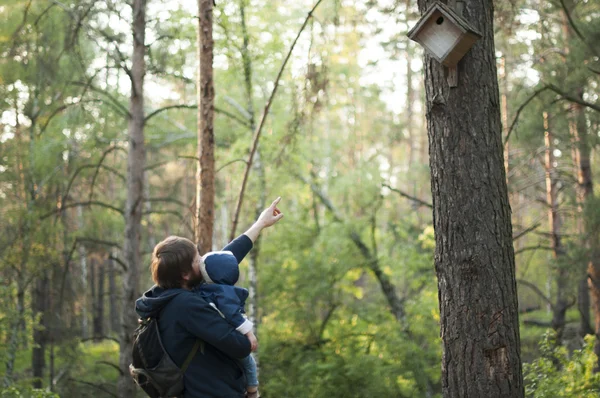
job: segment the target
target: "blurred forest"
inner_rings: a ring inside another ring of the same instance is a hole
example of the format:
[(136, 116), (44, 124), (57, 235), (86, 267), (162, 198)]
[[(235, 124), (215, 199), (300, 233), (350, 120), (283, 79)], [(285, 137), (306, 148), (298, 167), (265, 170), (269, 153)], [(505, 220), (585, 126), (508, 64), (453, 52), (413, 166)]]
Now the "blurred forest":
[[(280, 196), (284, 220), (265, 232), (242, 267), (240, 286), (252, 288), (248, 314), (256, 320), (262, 397), (441, 397), (441, 345), (430, 178), (422, 48), (405, 36), (420, 16), (416, 2), (405, 0), (269, 0), (216, 1), (213, 12), (214, 64), (214, 147), (215, 173), (212, 248), (220, 249), (229, 241), (247, 166), (249, 172), (236, 233), (241, 233), (275, 197)], [(136, 326), (132, 301), (152, 285), (148, 265), (153, 246), (170, 234), (194, 239), (197, 215), (198, 123), (198, 6), (203, 0), (147, 0), (143, 42), (134, 42), (134, 8), (141, 0), (0, 0), (0, 397), (118, 397), (120, 342)], [(492, 2), (506, 172), (511, 206), (526, 396), (537, 397), (596, 397), (600, 392), (594, 336), (600, 331), (600, 288), (600, 204), (597, 181), (600, 174), (600, 2), (593, 0), (510, 0)], [(134, 120), (141, 121), (143, 150), (137, 161), (129, 158)], [(131, 208), (140, 207), (139, 257), (131, 243)], [(143, 102), (132, 101), (132, 83), (143, 76)], [(136, 165), (143, 181), (127, 184)], [(145, 75), (135, 71), (140, 59), (145, 61)], [(143, 187), (136, 202), (128, 190)]]

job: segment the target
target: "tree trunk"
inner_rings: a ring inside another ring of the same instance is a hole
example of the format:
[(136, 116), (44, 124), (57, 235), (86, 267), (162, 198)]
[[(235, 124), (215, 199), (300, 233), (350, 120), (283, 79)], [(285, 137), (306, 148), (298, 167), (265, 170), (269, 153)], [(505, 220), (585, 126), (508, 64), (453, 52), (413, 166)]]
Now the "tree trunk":
[[(109, 274), (108, 277), (109, 299), (109, 310), (110, 328), (111, 332), (119, 334), (120, 328), (117, 301), (116, 282), (117, 266), (115, 260), (109, 260), (108, 269)], [(112, 256), (116, 256), (116, 251), (114, 251)]]
[[(588, 334), (600, 333), (600, 303), (596, 300), (600, 299), (600, 294), (597, 288), (588, 283), (588, 274), (600, 275), (600, 263), (598, 251), (598, 236), (590, 226), (585, 224), (584, 215), (584, 209), (592, 200), (594, 196), (590, 155), (591, 151), (588, 139), (587, 125), (583, 106), (576, 104), (572, 105), (573, 121), (571, 132), (575, 150), (575, 163), (577, 175), (576, 199), (579, 216), (578, 221), (578, 232), (585, 237), (583, 244), (590, 254), (587, 266), (582, 267), (583, 281), (579, 284), (578, 299), (578, 307), (580, 314), (580, 336)], [(594, 300), (595, 328), (590, 328), (590, 288), (593, 293)], [(595, 350), (596, 354), (600, 354), (600, 349), (598, 341)], [(578, 97), (583, 98), (583, 88)]]
[(122, 372), (118, 384), (118, 395), (122, 398), (130, 398), (135, 396), (135, 386), (130, 376), (128, 367), (132, 359), (132, 343), (133, 333), (137, 323), (137, 318), (134, 308), (135, 299), (139, 296), (140, 243), (141, 239), (141, 222), (143, 207), (143, 187), (145, 154), (144, 139), (144, 96), (145, 54), (146, 0), (134, 0), (132, 5), (133, 29), (133, 51), (130, 75), (131, 79), (130, 116), (128, 129), (129, 141), (127, 179), (127, 197), (125, 211), (125, 237), (123, 249), (124, 259), (127, 266), (127, 270), (123, 283), (123, 303), (121, 323), (120, 346), (120, 367)]
[(26, 284), (25, 275), (31, 248), (31, 236), (29, 232), (29, 223), (27, 221), (26, 226), (20, 235), (23, 236), (22, 251), (22, 255), (20, 265), (20, 271), (17, 276), (17, 300), (16, 312), (13, 316), (11, 327), (9, 334), (9, 341), (6, 350), (6, 355), (5, 364), (6, 372), (3, 379), (3, 383), (4, 387), (9, 387), (13, 381), (14, 366), (19, 345), (19, 335), (23, 324), (24, 326), (25, 310), (25, 296)]
[[(565, 252), (561, 242), (561, 230), (562, 222), (560, 214), (557, 195), (558, 187), (558, 177), (555, 165), (554, 149), (554, 138), (550, 124), (550, 117), (547, 112), (543, 112), (543, 116), (545, 152), (545, 160), (544, 164), (545, 170), (546, 196), (546, 200), (548, 208), (548, 219), (551, 232), (551, 245), (554, 259), (558, 260)], [(556, 342), (560, 345), (562, 340), (562, 336), (566, 320), (566, 311), (569, 307), (565, 298), (565, 294), (567, 278), (566, 271), (560, 264), (555, 264), (557, 271), (555, 275), (556, 287), (556, 297), (555, 302), (552, 306), (552, 327), (556, 333)]]
[(508, 132), (509, 128), (508, 107), (508, 102), (507, 98), (508, 94), (508, 84), (507, 63), (506, 56), (499, 59), (501, 68), (500, 75), (502, 84), (501, 99), (502, 132), (503, 140), (506, 140), (504, 147), (504, 165), (507, 185), (508, 187), (509, 163), (510, 158), (509, 153), (509, 149)]
[[(415, 91), (413, 88), (413, 72), (411, 67), (412, 61), (412, 56), (411, 43), (407, 41), (406, 57), (407, 73), (406, 77), (407, 81), (406, 85), (407, 89), (406, 96), (406, 123), (407, 135), (409, 142), (407, 161), (408, 170), (411, 170), (416, 156), (415, 155), (417, 144), (417, 138), (415, 135), (416, 129), (414, 129), (413, 120), (415, 96)], [(416, 186), (412, 193), (416, 195)]]
[(33, 286), (33, 302), (32, 304), (34, 312), (33, 346), (32, 351), (32, 364), (33, 388), (42, 388), (42, 384), (44, 369), (46, 365), (45, 360), (47, 329), (47, 302), (49, 294), (49, 281), (47, 271), (44, 271), (42, 275), (38, 277)]
[(93, 336), (96, 340), (103, 336), (104, 336), (104, 296), (105, 270), (109, 260), (105, 260), (99, 261), (97, 258), (94, 262), (94, 273), (96, 277), (96, 293), (93, 300), (94, 303), (93, 308)]
[(198, 52), (199, 66), (197, 87), (198, 115), (198, 158), (199, 158), (197, 179), (196, 210), (196, 240), (200, 253), (204, 254), (212, 249), (212, 242), (214, 222), (215, 180), (214, 135), (213, 125), (214, 115), (213, 51), (212, 23), (213, 19), (213, 0), (198, 0)]
[[(80, 258), (81, 275), (80, 273), (81, 283), (81, 289), (82, 293), (79, 299), (81, 300), (81, 335), (82, 339), (87, 339), (89, 336), (88, 311), (87, 312), (88, 304), (88, 287), (87, 278), (88, 274), (87, 257), (86, 247), (82, 244), (78, 244), (78, 250)], [(83, 221), (83, 213), (82, 208), (80, 205), (77, 209), (77, 223), (79, 231), (84, 229)]]
[[(572, 108), (575, 123), (571, 130), (575, 148), (575, 161), (577, 172), (577, 205), (580, 216), (578, 223), (578, 228), (585, 238), (584, 245), (588, 251), (587, 272), (586, 278), (588, 282), (589, 292), (585, 291), (585, 287), (582, 282), (580, 286), (578, 307), (581, 315), (580, 331), (582, 335), (594, 333), (590, 329), (589, 314), (590, 294), (595, 319), (594, 328), (596, 336), (600, 336), (600, 238), (598, 228), (585, 220), (584, 209), (591, 205), (594, 198), (591, 162), (591, 152), (584, 109), (580, 104), (574, 104)], [(600, 339), (596, 338), (595, 351), (599, 358), (598, 368), (600, 368)], [(583, 89), (578, 96), (583, 97)]]
[[(90, 256), (89, 271), (90, 277), (89, 282), (89, 294), (91, 305), (91, 311), (92, 325), (91, 336), (94, 340), (96, 337), (96, 329), (95, 331), (96, 323), (96, 315), (97, 305), (96, 301), (97, 297), (97, 289), (96, 291), (97, 283), (97, 260), (94, 256)], [(88, 293), (85, 292), (86, 296)]]
[[(442, 361), (442, 384), (444, 397), (524, 397), (521, 358), (515, 268), (511, 220), (503, 162), (499, 97), (496, 69), (493, 24), (493, 5), (491, 0), (473, 0), (466, 3), (464, 16), (484, 35), (458, 64), (458, 87), (450, 88), (446, 80), (446, 68), (426, 54), (425, 61), (425, 78), (434, 224), (436, 244), (435, 265), (438, 281), (443, 350)], [(419, 0), (419, 6), (422, 14), (434, 0)]]
[[(247, 29), (245, 12), (246, 4), (246, 0), (240, 0), (239, 2), (243, 40), (243, 45), (241, 50), (241, 54), (243, 62), (245, 87), (247, 103), (247, 110), (249, 117), (249, 131), (252, 135), (256, 129), (253, 96), (253, 78), (252, 63), (248, 48), (250, 39)], [(258, 297), (257, 293), (258, 279), (257, 270), (260, 251), (260, 241), (256, 241), (249, 257), (249, 267), (248, 271), (249, 279), (248, 315), (250, 319), (254, 324), (254, 332), (257, 336), (258, 320), (257, 312), (258, 306)], [(260, 192), (255, 211), (255, 219), (259, 216), (266, 204), (266, 184), (264, 166), (261, 159), (259, 148), (257, 148), (255, 160), (252, 166), (258, 176), (259, 185), (258, 190)], [(258, 361), (256, 354), (254, 358)]]

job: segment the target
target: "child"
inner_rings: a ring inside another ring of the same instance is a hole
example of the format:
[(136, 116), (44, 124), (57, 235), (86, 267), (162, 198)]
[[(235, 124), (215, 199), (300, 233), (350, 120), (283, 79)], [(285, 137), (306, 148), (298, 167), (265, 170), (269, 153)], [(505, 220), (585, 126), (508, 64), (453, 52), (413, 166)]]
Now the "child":
[[(200, 270), (205, 283), (200, 284), (197, 288), (201, 295), (237, 330), (248, 337), (253, 347), (257, 344), (255, 336), (252, 331), (253, 323), (244, 317), (244, 306), (249, 294), (247, 289), (234, 286), (239, 277), (239, 265), (235, 256), (229, 251), (221, 251), (219, 252), (210, 252), (204, 255), (200, 262)], [(254, 358), (250, 355), (240, 361), (245, 373), (247, 385), (247, 397), (258, 398), (258, 385), (256, 364)]]

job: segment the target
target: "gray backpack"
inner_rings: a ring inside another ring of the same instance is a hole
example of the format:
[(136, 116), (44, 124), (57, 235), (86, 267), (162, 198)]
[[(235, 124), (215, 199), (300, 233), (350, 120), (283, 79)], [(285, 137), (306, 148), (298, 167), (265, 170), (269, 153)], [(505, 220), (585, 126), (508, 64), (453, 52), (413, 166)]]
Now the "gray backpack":
[(199, 348), (203, 351), (203, 341), (198, 339), (181, 368), (176, 365), (165, 350), (160, 337), (157, 318), (147, 318), (141, 320), (134, 333), (133, 352), (132, 363), (129, 367), (130, 373), (136, 384), (142, 388), (150, 398), (168, 398), (181, 396), (184, 392), (183, 375)]

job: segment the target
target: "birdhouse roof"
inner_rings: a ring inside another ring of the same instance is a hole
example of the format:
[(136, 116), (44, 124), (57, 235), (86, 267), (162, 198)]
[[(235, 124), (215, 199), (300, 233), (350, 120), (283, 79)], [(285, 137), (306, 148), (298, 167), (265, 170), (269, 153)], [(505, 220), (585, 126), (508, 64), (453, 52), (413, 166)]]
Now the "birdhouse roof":
[(438, 11), (451, 21), (460, 29), (465, 33), (469, 32), (479, 37), (483, 36), (463, 18), (450, 7), (436, 0), (427, 10), (416, 25), (408, 32), (407, 36), (412, 40), (414, 40), (416, 36), (422, 29), (435, 11)]

